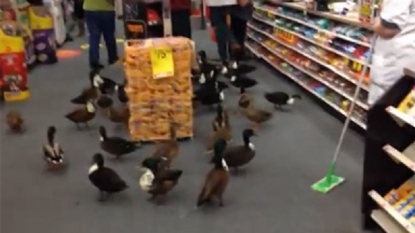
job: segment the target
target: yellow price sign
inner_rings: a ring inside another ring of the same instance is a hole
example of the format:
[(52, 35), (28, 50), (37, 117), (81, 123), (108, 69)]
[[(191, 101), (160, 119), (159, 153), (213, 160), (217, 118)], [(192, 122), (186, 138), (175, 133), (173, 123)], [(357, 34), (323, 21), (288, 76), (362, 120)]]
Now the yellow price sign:
[(166, 47), (154, 47), (151, 51), (151, 58), (153, 74), (153, 79), (157, 79), (175, 76), (174, 75), (174, 65), (172, 49), (170, 47), (164, 46)]

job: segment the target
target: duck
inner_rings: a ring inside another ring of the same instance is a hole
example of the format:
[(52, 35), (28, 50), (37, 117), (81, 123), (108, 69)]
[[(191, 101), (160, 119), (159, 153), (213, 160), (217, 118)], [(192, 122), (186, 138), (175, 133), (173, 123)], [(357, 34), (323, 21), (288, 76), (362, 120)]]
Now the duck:
[(248, 163), (255, 157), (256, 153), (254, 144), (250, 141), (251, 137), (253, 136), (257, 136), (253, 129), (244, 129), (242, 133), (243, 141), (243, 145), (239, 145), (229, 146), (226, 149), (224, 153), (224, 158), (229, 168), (234, 168), (238, 172), (238, 168)]
[(252, 105), (254, 100), (252, 96), (247, 93), (246, 92), (244, 87), (241, 87), (240, 90), (240, 94), (238, 102), (238, 107), (243, 110), (244, 109), (248, 108), (251, 104)]
[(115, 86), (115, 90), (117, 93), (118, 100), (123, 104), (126, 104), (129, 100), (125, 90), (125, 83), (123, 84), (118, 84)]
[(100, 76), (94, 76), (90, 75), (89, 77), (90, 81), (90, 87), (83, 90), (81, 94), (74, 98), (69, 101), (74, 104), (78, 104), (85, 105), (88, 101), (97, 99), (101, 94), (100, 89), (99, 89), (101, 84), (102, 85), (104, 81), (102, 79)]
[(236, 61), (229, 62), (231, 63), (227, 65), (222, 68), (222, 74), (223, 74), (228, 77), (230, 77), (233, 75), (241, 75), (250, 73), (256, 70), (256, 67), (251, 65), (245, 64), (239, 64), (239, 62), (235, 60)]
[(178, 124), (174, 122), (170, 122), (170, 139), (167, 140), (159, 144), (158, 145), (152, 155), (153, 158), (162, 158), (166, 160), (164, 164), (169, 168), (170, 168), (172, 161), (178, 156), (180, 147), (179, 148), (179, 144), (177, 140), (176, 129), (177, 131)]
[(92, 69), (89, 74), (90, 78), (99, 80), (99, 85), (98, 87), (101, 93), (104, 94), (112, 94), (115, 92), (115, 88), (117, 85), (118, 84), (114, 81), (106, 77), (101, 76), (100, 74), (100, 70), (98, 69)]
[(74, 123), (78, 129), (80, 129), (80, 125), (79, 124), (83, 123), (88, 130), (89, 127), (88, 122), (95, 118), (96, 114), (96, 109), (92, 101), (88, 101), (85, 106), (77, 108), (70, 112), (65, 115), (66, 118)]
[(113, 101), (114, 102), (110, 96), (106, 95), (100, 95), (97, 100), (96, 103), (98, 107), (102, 109), (106, 109), (113, 105)]
[(232, 140), (232, 131), (231, 127), (229, 123), (229, 119), (227, 111), (225, 110), (221, 104), (218, 104), (216, 110), (216, 115), (212, 123), (213, 134), (212, 135), (206, 147), (206, 153), (209, 154), (211, 153), (215, 142), (220, 139), (226, 140), (229, 144)]
[(49, 169), (58, 168), (62, 167), (64, 163), (64, 152), (60, 144), (55, 141), (56, 128), (53, 126), (49, 126), (47, 130), (47, 142), (43, 145), (42, 149), (44, 157), (44, 159)]
[(223, 197), (224, 192), (229, 182), (229, 168), (224, 159), (223, 154), (226, 148), (227, 144), (225, 140), (220, 139), (214, 143), (214, 155), (211, 162), (214, 166), (207, 174), (201, 191), (200, 192), (197, 199), (197, 208), (213, 201), (217, 201), (217, 205), (221, 207), (224, 206)]
[(230, 84), (235, 87), (238, 88), (242, 88), (247, 89), (252, 87), (258, 84), (259, 83), (255, 80), (245, 76), (239, 75), (232, 75), (230, 78)]
[(179, 180), (183, 173), (183, 170), (173, 169), (166, 169), (164, 165), (165, 159), (163, 158), (159, 158), (149, 157), (144, 160), (141, 164), (141, 168), (144, 172), (142, 176), (140, 177), (139, 184), (142, 190), (150, 194), (152, 196), (147, 200), (152, 201), (157, 200), (158, 204), (162, 204), (165, 200), (166, 194), (172, 190), (177, 185)]
[(100, 194), (98, 201), (104, 201), (112, 194), (120, 192), (125, 190), (129, 187), (124, 180), (112, 169), (104, 166), (104, 159), (101, 153), (96, 153), (93, 157), (93, 161), (92, 165), (89, 169), (89, 179), (92, 184), (99, 190)]
[(100, 125), (102, 126), (99, 126), (100, 141), (100, 146), (102, 150), (114, 156), (116, 160), (120, 159), (123, 155), (132, 153), (142, 146), (140, 142), (131, 141), (124, 139), (120, 137), (114, 137), (116, 136), (109, 137), (107, 136), (107, 132), (104, 126)]
[(10, 110), (6, 115), (6, 122), (11, 132), (16, 133), (20, 133), (24, 132), (26, 127), (25, 128), (24, 120), (20, 112), (16, 110)]
[(252, 104), (247, 108), (242, 110), (246, 118), (253, 123), (254, 127), (255, 130), (259, 129), (260, 125), (265, 122), (271, 119), (272, 115), (273, 115), (271, 112), (263, 110), (257, 109)]
[(301, 100), (301, 95), (297, 94), (289, 95), (288, 93), (282, 92), (268, 92), (264, 94), (265, 99), (269, 102), (273, 104), (275, 108), (280, 109), (283, 107), (281, 106), (289, 105), (293, 105), (296, 101), (297, 100)]
[(205, 73), (208, 71), (213, 70), (217, 70), (220, 64), (220, 62), (218, 61), (213, 61), (208, 59), (207, 56), (206, 52), (204, 50), (200, 50), (197, 54), (197, 61), (199, 66), (199, 70), (203, 73)]
[(128, 107), (127, 106), (123, 106), (118, 109), (114, 108), (112, 103), (106, 109), (106, 115), (109, 120), (114, 123), (121, 123), (127, 126), (128, 126), (130, 116), (130, 112)]

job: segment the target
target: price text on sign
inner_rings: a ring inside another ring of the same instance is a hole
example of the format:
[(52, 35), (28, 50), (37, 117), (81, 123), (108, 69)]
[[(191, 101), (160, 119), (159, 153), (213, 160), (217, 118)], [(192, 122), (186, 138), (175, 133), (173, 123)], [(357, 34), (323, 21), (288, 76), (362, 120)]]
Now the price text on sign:
[(174, 76), (174, 63), (173, 58), (172, 49), (168, 47), (154, 47), (151, 51), (151, 58), (153, 74), (153, 78), (157, 79), (162, 78), (170, 77)]

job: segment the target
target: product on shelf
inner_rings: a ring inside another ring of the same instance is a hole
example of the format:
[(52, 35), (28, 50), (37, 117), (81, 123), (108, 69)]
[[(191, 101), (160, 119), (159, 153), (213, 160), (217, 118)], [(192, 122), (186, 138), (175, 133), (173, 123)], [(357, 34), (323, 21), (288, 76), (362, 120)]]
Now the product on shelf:
[(30, 40), (30, 37), (27, 33), (26, 29), (16, 21), (2, 21), (0, 24), (0, 72), (3, 85), (2, 90), (4, 93), (4, 97), (5, 101), (19, 101), (27, 99), (29, 96), (29, 91), (27, 85), (27, 76), (25, 48), (28, 40)]
[(53, 22), (49, 9), (43, 6), (33, 6), (29, 8), (30, 26), (34, 40), (33, 40), (35, 51), (36, 58), (38, 62), (45, 63), (55, 63), (57, 60), (55, 40), (55, 35), (53, 26)]
[(410, 116), (415, 117), (415, 85), (399, 105), (398, 108), (398, 110)]
[(400, 188), (394, 189), (393, 189), (387, 193), (384, 197), (385, 200), (391, 205), (392, 205), (395, 210), (405, 218), (409, 220), (412, 224), (415, 224), (415, 187), (414, 180), (410, 179), (399, 187)]
[(129, 97), (129, 107), (131, 114), (129, 123), (130, 135), (135, 140), (146, 141), (163, 140), (169, 138), (169, 121), (177, 122), (179, 126), (177, 133), (177, 137), (184, 138), (193, 136), (193, 122), (192, 87), (190, 77), (191, 66), (194, 56), (194, 52), (192, 43), (189, 39), (171, 37), (173, 38), (154, 39), (150, 39), (142, 41), (127, 41), (125, 44), (125, 58), (124, 67), (127, 79), (128, 87), (125, 89)]

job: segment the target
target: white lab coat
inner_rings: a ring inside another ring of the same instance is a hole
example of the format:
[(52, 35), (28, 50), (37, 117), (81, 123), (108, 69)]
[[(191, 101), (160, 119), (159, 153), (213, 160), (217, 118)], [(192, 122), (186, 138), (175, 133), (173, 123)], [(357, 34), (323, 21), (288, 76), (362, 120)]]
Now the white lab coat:
[(409, 67), (407, 68), (415, 67), (415, 0), (383, 0), (382, 9), (379, 17), (390, 23), (397, 24), (401, 30), (396, 36), (390, 39), (385, 39), (378, 37), (375, 42), (370, 73), (370, 82), (368, 103), (372, 104), (378, 100), (393, 84), (403, 76), (403, 69)]

